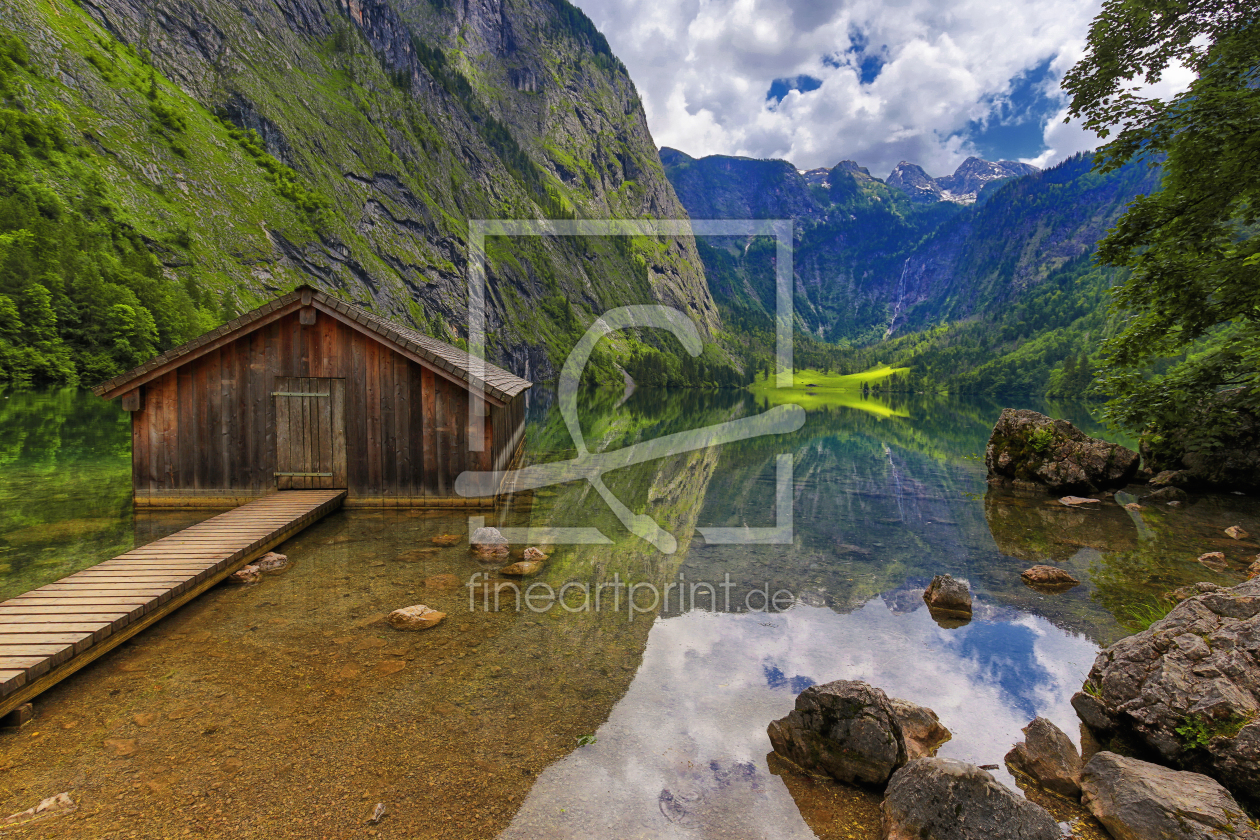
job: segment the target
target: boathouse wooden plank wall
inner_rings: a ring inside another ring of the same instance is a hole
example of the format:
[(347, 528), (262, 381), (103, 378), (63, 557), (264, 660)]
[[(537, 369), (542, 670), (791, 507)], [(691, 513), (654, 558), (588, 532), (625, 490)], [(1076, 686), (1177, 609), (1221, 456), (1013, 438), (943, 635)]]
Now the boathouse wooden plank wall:
[[(308, 325), (297, 310), (220, 345), (143, 384), (143, 393), (133, 399), (133, 484), (138, 505), (173, 505), (203, 503), (235, 503), (277, 490), (277, 379), (295, 377), (343, 381), (343, 406), (346, 506), (485, 505), (489, 500), (466, 500), (455, 495), (454, 480), (462, 471), (508, 467), (520, 445), (524, 426), (524, 399), (497, 406), (472, 400), (473, 406), (487, 412), (482, 451), (469, 451), (470, 395), (467, 384), (412, 360), (377, 339), (322, 311)], [(295, 477), (293, 488), (321, 486)]]

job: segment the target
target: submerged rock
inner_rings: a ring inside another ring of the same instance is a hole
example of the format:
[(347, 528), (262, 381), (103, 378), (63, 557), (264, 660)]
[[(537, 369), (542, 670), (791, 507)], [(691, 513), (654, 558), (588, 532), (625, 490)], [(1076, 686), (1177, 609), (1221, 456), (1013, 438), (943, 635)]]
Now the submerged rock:
[(1099, 654), (1082, 689), (1071, 701), (1083, 721), (1102, 736), (1116, 735), (1144, 747), (1173, 767), (1209, 774), (1242, 799), (1260, 800), (1260, 659), (1255, 652), (1260, 645), (1260, 578), (1188, 598), (1144, 631), (1116, 643)]
[(986, 463), (990, 482), (1026, 489), (1039, 489), (1058, 494), (1088, 494), (1123, 487), (1133, 480), (1139, 467), (1139, 455), (1124, 447), (1087, 436), (1067, 420), (1056, 420), (1031, 410), (1004, 409), (995, 425), (986, 449)]
[(522, 560), (503, 568), (499, 570), (501, 574), (511, 576), (527, 576), (535, 574), (543, 568), (544, 563), (534, 560)]
[(227, 578), (230, 583), (244, 584), (258, 582), (261, 578), (261, 570), (255, 565), (251, 564), (242, 567)]
[(1249, 538), (1249, 533), (1244, 529), (1236, 525), (1225, 528), (1225, 534), (1235, 540), (1243, 540)]
[(1082, 802), (1115, 839), (1123, 840), (1260, 840), (1260, 836), (1229, 792), (1214, 780), (1203, 774), (1179, 771), (1109, 752), (1099, 752), (1085, 766), (1082, 779)]
[(1046, 565), (1038, 565), (1030, 568), (1021, 573), (1022, 580), (1028, 585), (1041, 588), (1050, 588), (1066, 590), (1081, 584), (1079, 580), (1066, 570), (1057, 567)]
[(889, 702), (895, 717), (901, 729), (908, 760), (935, 755), (938, 748), (952, 738), (952, 733), (940, 723), (939, 718), (933, 710), (900, 698), (890, 698)]
[(1165, 486), (1150, 493), (1142, 499), (1149, 504), (1161, 503), (1168, 504), (1182, 504), (1189, 500), (1189, 494), (1184, 490), (1175, 486)]
[(273, 552), (267, 552), (252, 564), (262, 572), (278, 572), (287, 569), (291, 564), (286, 555)]
[(527, 547), (523, 553), (523, 560), (528, 561), (536, 561), (541, 562), (547, 560), (547, 555), (540, 549), (536, 547)]
[(925, 591), (923, 597), (930, 610), (948, 617), (963, 618), (970, 618), (973, 611), (972, 596), (968, 586), (965, 582), (957, 580), (947, 574), (935, 576)]
[(445, 618), (446, 614), (419, 604), (394, 610), (386, 616), (387, 622), (396, 629), (403, 630), (422, 630), (435, 626)]
[(1226, 556), (1221, 552), (1210, 552), (1199, 556), (1197, 560), (1200, 564), (1214, 571), (1221, 572), (1228, 571), (1229, 565)]
[(908, 759), (901, 725), (889, 699), (883, 691), (864, 682), (841, 680), (808, 688), (797, 696), (794, 710), (785, 717), (769, 724), (768, 733), (774, 751), (807, 771), (820, 773), (849, 784), (883, 785)]
[(448, 547), (456, 545), (463, 540), (462, 534), (442, 534), (433, 537), (431, 541), (435, 546), (444, 547)]
[(422, 584), (426, 589), (443, 590), (453, 590), (462, 587), (464, 583), (461, 578), (453, 574), (439, 574), (425, 579)]
[(910, 762), (896, 772), (889, 783), (881, 810), (883, 840), (1061, 840), (1062, 835), (1054, 818), (1042, 808), (1000, 784), (985, 770), (965, 762), (940, 758), (922, 758)]
[(10, 826), (28, 823), (48, 817), (74, 812), (78, 807), (67, 791), (44, 799), (36, 805), (23, 811), (12, 814), (0, 820), (0, 826)]
[(1051, 721), (1041, 717), (1037, 717), (1022, 729), (1026, 739), (1013, 747), (1005, 757), (1005, 763), (1013, 772), (1021, 774), (1045, 789), (1071, 799), (1079, 798), (1081, 790), (1082, 759), (1069, 737)]
[(490, 527), (483, 527), (477, 529), (470, 538), (470, 548), (479, 559), (495, 560), (507, 557), (509, 549), (508, 542), (498, 529)]
[(1100, 504), (1100, 500), (1088, 497), (1072, 496), (1068, 495), (1059, 499), (1060, 504), (1071, 507), (1079, 507), (1094, 504)]

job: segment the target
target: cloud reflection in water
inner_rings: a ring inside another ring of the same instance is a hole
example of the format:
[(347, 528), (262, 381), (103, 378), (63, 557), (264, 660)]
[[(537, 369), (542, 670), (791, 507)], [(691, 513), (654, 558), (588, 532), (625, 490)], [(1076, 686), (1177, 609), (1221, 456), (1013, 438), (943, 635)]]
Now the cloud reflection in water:
[[(979, 764), (998, 764), (1035, 713), (1049, 718), (1075, 738), (1078, 723), (1068, 700), (1085, 676), (1098, 648), (1088, 638), (1063, 631), (1039, 616), (1017, 613), (1011, 621), (978, 621), (953, 631), (935, 625), (925, 607), (896, 615), (878, 596), (848, 615), (804, 605), (784, 614), (715, 614), (697, 611), (655, 622), (635, 681), (597, 734), (597, 744), (579, 749), (543, 772), (503, 838), (567, 837), (635, 838), (716, 837), (813, 838), (782, 781), (768, 772), (766, 724), (791, 710), (797, 687), (839, 679), (864, 679), (889, 693), (932, 707), (955, 736), (939, 753)], [(994, 774), (1012, 784), (1004, 769)]]

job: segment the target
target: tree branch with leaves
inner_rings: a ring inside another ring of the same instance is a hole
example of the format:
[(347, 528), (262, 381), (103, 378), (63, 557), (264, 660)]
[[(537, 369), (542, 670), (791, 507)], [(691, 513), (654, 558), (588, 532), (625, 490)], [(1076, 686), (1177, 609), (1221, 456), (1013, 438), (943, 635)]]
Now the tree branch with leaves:
[[(1064, 87), (1072, 97), (1069, 113), (1109, 142), (1100, 149), (1095, 164), (1105, 172), (1136, 160), (1163, 167), (1162, 189), (1138, 198), (1098, 245), (1098, 261), (1130, 270), (1127, 279), (1113, 290), (1113, 309), (1120, 322), (1116, 333), (1103, 344), (1104, 363), (1097, 386), (1111, 398), (1107, 410), (1109, 420), (1152, 437), (1195, 421), (1189, 444), (1211, 448), (1239, 410), (1260, 413), (1260, 241), (1257, 237), (1257, 215), (1260, 210), (1260, 12), (1253, 2), (1214, 0), (1107, 0), (1091, 28), (1086, 56), (1065, 76)], [(1177, 65), (1189, 69), (1196, 76), (1186, 91), (1165, 99), (1149, 95), (1148, 90)], [(1222, 401), (1216, 394), (1226, 389), (1240, 389)]]

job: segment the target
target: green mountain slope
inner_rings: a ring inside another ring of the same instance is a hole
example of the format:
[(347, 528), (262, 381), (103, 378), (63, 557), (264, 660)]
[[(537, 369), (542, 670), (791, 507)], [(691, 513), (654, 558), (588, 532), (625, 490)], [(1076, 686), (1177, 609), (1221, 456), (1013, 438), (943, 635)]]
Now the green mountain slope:
[[(1106, 175), (1093, 172), (1091, 158), (1078, 155), (1049, 170), (984, 184), (974, 204), (917, 201), (848, 161), (825, 173), (800, 173), (785, 162), (711, 156), (698, 161), (666, 148), (661, 154), (667, 172), (690, 212), (734, 218), (742, 214), (795, 219), (795, 311), (800, 365), (849, 373), (883, 364), (913, 369), (882, 387), (997, 393), (1015, 391), (1078, 396), (1089, 383), (1090, 355), (1110, 327), (1105, 309), (1115, 274), (1092, 265), (1095, 243), (1135, 196), (1158, 188), (1159, 170), (1136, 164)], [(709, 282), (730, 323), (766, 334), (773, 305), (773, 245), (759, 240), (700, 243)]]
[[(461, 339), (467, 319), (467, 220), (480, 218), (677, 217), (685, 215), (661, 169), (633, 84), (590, 21), (563, 0), (512, 0), (484, 3), (282, 0), (93, 0), (0, 0), (0, 33), (23, 54), (3, 66), (7, 169), (0, 166), (0, 189), (11, 210), (0, 221), (0, 260), (21, 252), (31, 270), (0, 275), (0, 379), (104, 377), (300, 282), (310, 282), (451, 341)], [(711, 338), (721, 326), (692, 241), (551, 238), (488, 241), (489, 355), (525, 376), (550, 376), (574, 337), (600, 312), (621, 303), (660, 301), (685, 309)], [(27, 249), (21, 238), (55, 217), (61, 244)]]

